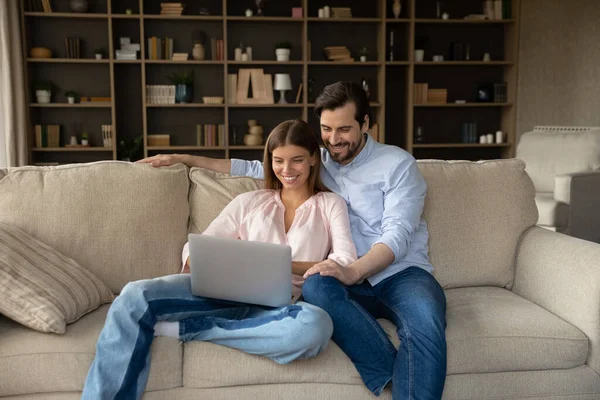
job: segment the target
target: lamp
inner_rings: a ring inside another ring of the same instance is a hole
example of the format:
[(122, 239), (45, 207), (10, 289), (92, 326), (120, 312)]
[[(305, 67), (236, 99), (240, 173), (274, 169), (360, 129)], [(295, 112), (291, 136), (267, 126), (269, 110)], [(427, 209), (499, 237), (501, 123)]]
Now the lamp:
[(292, 89), (290, 74), (276, 74), (275, 76), (274, 89), (281, 92), (280, 98), (278, 104), (287, 104), (285, 97), (285, 91)]

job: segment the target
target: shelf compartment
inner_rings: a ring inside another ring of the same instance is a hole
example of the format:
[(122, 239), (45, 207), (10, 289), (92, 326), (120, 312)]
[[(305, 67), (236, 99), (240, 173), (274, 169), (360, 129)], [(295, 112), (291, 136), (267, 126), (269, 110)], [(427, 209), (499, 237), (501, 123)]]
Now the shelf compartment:
[(73, 104), (65, 103), (31, 103), (29, 107), (52, 108), (108, 108), (112, 107), (112, 102), (86, 102), (82, 103), (77, 103)]
[(109, 64), (111, 60), (107, 59), (100, 59), (100, 60), (89, 58), (70, 59), (68, 58), (27, 58), (27, 62), (32, 63), (61, 63), (84, 64)]
[(94, 19), (108, 19), (109, 15), (105, 13), (79, 13), (57, 12), (53, 12), (49, 13), (43, 12), (25, 12), (24, 16), (28, 17), (51, 18), (74, 18), (81, 19), (79, 18)]

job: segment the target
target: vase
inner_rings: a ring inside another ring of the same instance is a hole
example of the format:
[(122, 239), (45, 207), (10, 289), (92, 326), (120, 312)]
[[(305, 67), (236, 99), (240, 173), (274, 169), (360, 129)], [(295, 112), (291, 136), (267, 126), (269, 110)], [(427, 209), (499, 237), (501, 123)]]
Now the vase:
[(399, 16), (401, 12), (401, 5), (400, 0), (393, 0), (392, 10), (393, 12), (394, 18), (399, 18)]
[(51, 102), (51, 91), (45, 90), (36, 90), (36, 98), (38, 103), (42, 104), (46, 104)]
[(195, 43), (193, 47), (192, 54), (193, 59), (196, 60), (204, 60), (205, 58), (205, 51), (204, 46), (200, 43)]
[(87, 10), (89, 5), (87, 0), (70, 0), (69, 5), (72, 11), (74, 12), (81, 13), (85, 13)]
[(177, 85), (176, 86), (176, 90), (175, 97), (176, 103), (191, 103), (193, 98), (193, 89), (192, 85), (179, 84)]

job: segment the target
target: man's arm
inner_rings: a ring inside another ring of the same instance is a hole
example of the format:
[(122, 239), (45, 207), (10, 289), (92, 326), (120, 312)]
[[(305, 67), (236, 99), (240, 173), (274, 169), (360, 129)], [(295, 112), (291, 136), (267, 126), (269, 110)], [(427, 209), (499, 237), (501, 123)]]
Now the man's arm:
[(198, 167), (224, 173), (230, 173), (231, 167), (231, 160), (227, 159), (218, 159), (200, 156), (196, 156), (183, 154), (161, 154), (139, 160), (135, 163), (147, 163), (154, 167), (160, 167), (173, 165), (179, 163), (185, 164), (189, 167)]
[(263, 167), (261, 162), (256, 160), (252, 161), (233, 159), (218, 159), (200, 156), (196, 156), (183, 154), (161, 154), (137, 161), (137, 163), (147, 163), (155, 167), (169, 166), (178, 163), (182, 163), (189, 167), (196, 167), (203, 168), (219, 172), (230, 174), (234, 176), (247, 176), (259, 179), (264, 179)]

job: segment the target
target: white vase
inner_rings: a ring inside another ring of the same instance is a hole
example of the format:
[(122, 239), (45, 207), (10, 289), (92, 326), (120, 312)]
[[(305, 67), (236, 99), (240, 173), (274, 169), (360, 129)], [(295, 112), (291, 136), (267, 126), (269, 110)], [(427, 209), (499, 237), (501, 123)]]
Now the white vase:
[(195, 43), (193, 47), (192, 54), (193, 59), (196, 60), (204, 60), (205, 58), (205, 51), (204, 46), (200, 43)]
[(51, 99), (51, 91), (43, 90), (36, 90), (36, 96), (37, 102), (41, 104), (45, 104), (50, 103)]
[(81, 142), (81, 144), (85, 146), (89, 144), (88, 140), (84, 139), (82, 139)]
[(95, 56), (96, 59), (98, 60), (102, 59), (102, 54), (100, 53), (96, 53)]
[(402, 7), (401, 6), (400, 0), (393, 0), (392, 10), (395, 18), (399, 18), (399, 16), (401, 12)]
[(415, 62), (423, 62), (424, 60), (424, 50), (422, 49), (416, 49), (415, 52), (414, 59), (415, 57)]
[(75, 104), (75, 98), (70, 96), (68, 97), (67, 98), (68, 104)]
[(290, 49), (276, 49), (276, 57), (277, 61), (289, 61), (290, 53), (291, 52)]
[(365, 62), (367, 61), (367, 57), (365, 56), (360, 56), (360, 60), (361, 62)]

